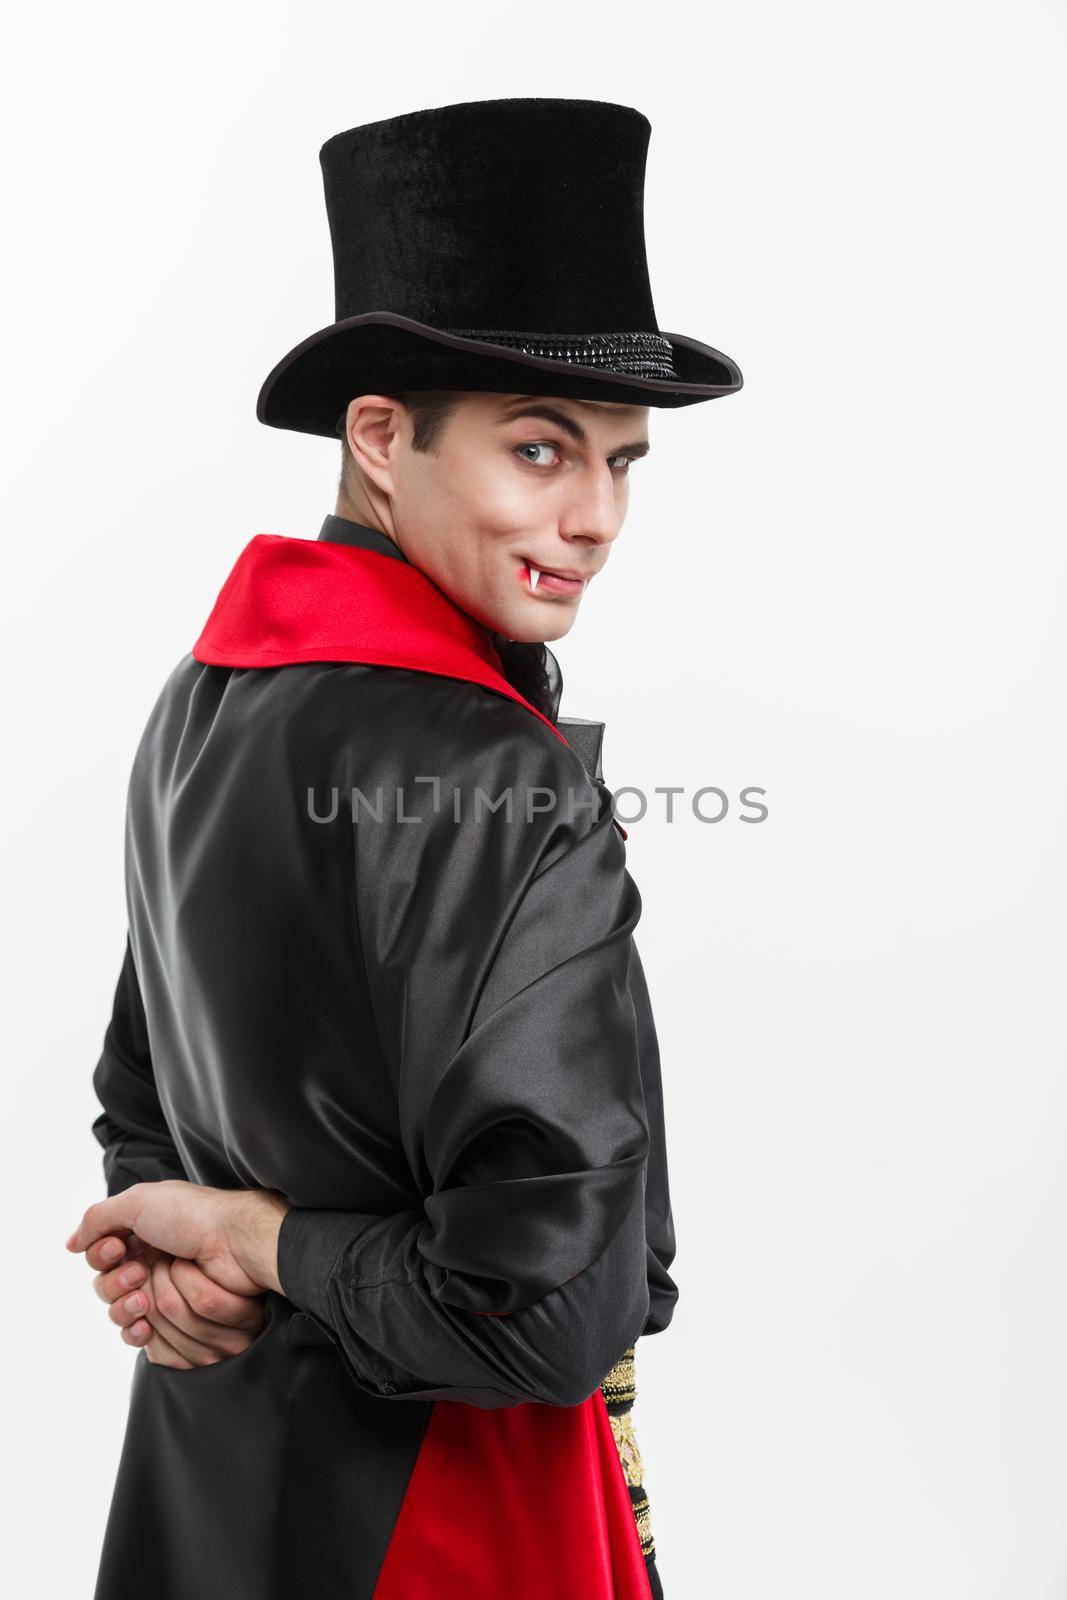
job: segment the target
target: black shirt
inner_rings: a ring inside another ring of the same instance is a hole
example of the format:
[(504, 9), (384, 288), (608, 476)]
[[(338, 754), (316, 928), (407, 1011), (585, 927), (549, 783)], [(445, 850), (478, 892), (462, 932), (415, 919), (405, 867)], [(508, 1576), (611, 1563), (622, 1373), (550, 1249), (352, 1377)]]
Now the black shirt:
[(382, 531), (331, 513), (325, 517), (318, 539), (348, 544), (377, 551), (405, 562), (407, 558), (392, 539)]

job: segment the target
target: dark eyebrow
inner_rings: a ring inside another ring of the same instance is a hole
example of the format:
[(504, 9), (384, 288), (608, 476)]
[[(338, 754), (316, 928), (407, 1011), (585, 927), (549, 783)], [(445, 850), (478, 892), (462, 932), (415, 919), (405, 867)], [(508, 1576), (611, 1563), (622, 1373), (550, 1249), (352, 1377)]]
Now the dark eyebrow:
[[(505, 407), (500, 420), (505, 423), (514, 421), (524, 417), (533, 417), (553, 423), (583, 447), (589, 444), (588, 435), (580, 423), (566, 413), (547, 403), (541, 402), (519, 402), (510, 407)], [(651, 446), (646, 438), (616, 447), (612, 454), (628, 453), (636, 457), (647, 455)]]

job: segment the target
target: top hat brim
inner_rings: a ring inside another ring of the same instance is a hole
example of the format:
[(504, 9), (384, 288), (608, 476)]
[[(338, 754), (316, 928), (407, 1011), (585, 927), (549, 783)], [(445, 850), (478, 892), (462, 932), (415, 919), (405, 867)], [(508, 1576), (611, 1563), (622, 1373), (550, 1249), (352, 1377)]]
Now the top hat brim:
[(740, 368), (727, 354), (689, 337), (667, 332), (677, 379), (643, 377), (532, 354), (438, 329), (394, 312), (373, 311), (343, 319), (318, 330), (288, 352), (269, 373), (258, 394), (257, 419), (267, 425), (337, 439), (350, 400), (364, 393), (393, 393), (406, 389), (514, 392), (675, 408), (737, 392), (744, 384)]

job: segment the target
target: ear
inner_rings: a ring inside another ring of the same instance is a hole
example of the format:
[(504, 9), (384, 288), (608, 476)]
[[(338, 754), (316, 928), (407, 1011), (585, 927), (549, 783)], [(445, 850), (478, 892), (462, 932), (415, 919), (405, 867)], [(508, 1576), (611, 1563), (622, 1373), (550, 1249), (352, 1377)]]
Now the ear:
[(369, 394), (351, 400), (346, 415), (346, 435), (354, 462), (379, 491), (391, 497), (395, 492), (394, 470), (397, 450), (404, 425), (410, 426), (404, 404), (392, 396)]

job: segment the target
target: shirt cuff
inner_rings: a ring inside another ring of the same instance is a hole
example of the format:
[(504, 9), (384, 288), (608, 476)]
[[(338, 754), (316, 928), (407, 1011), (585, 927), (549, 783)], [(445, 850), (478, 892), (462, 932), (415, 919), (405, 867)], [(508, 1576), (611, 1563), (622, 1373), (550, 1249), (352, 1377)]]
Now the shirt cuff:
[(354, 1213), (290, 1206), (283, 1217), (277, 1240), (277, 1273), (284, 1297), (300, 1309), (317, 1317), (328, 1326), (332, 1326), (329, 1304), (328, 1287), (336, 1262), (359, 1230)]

